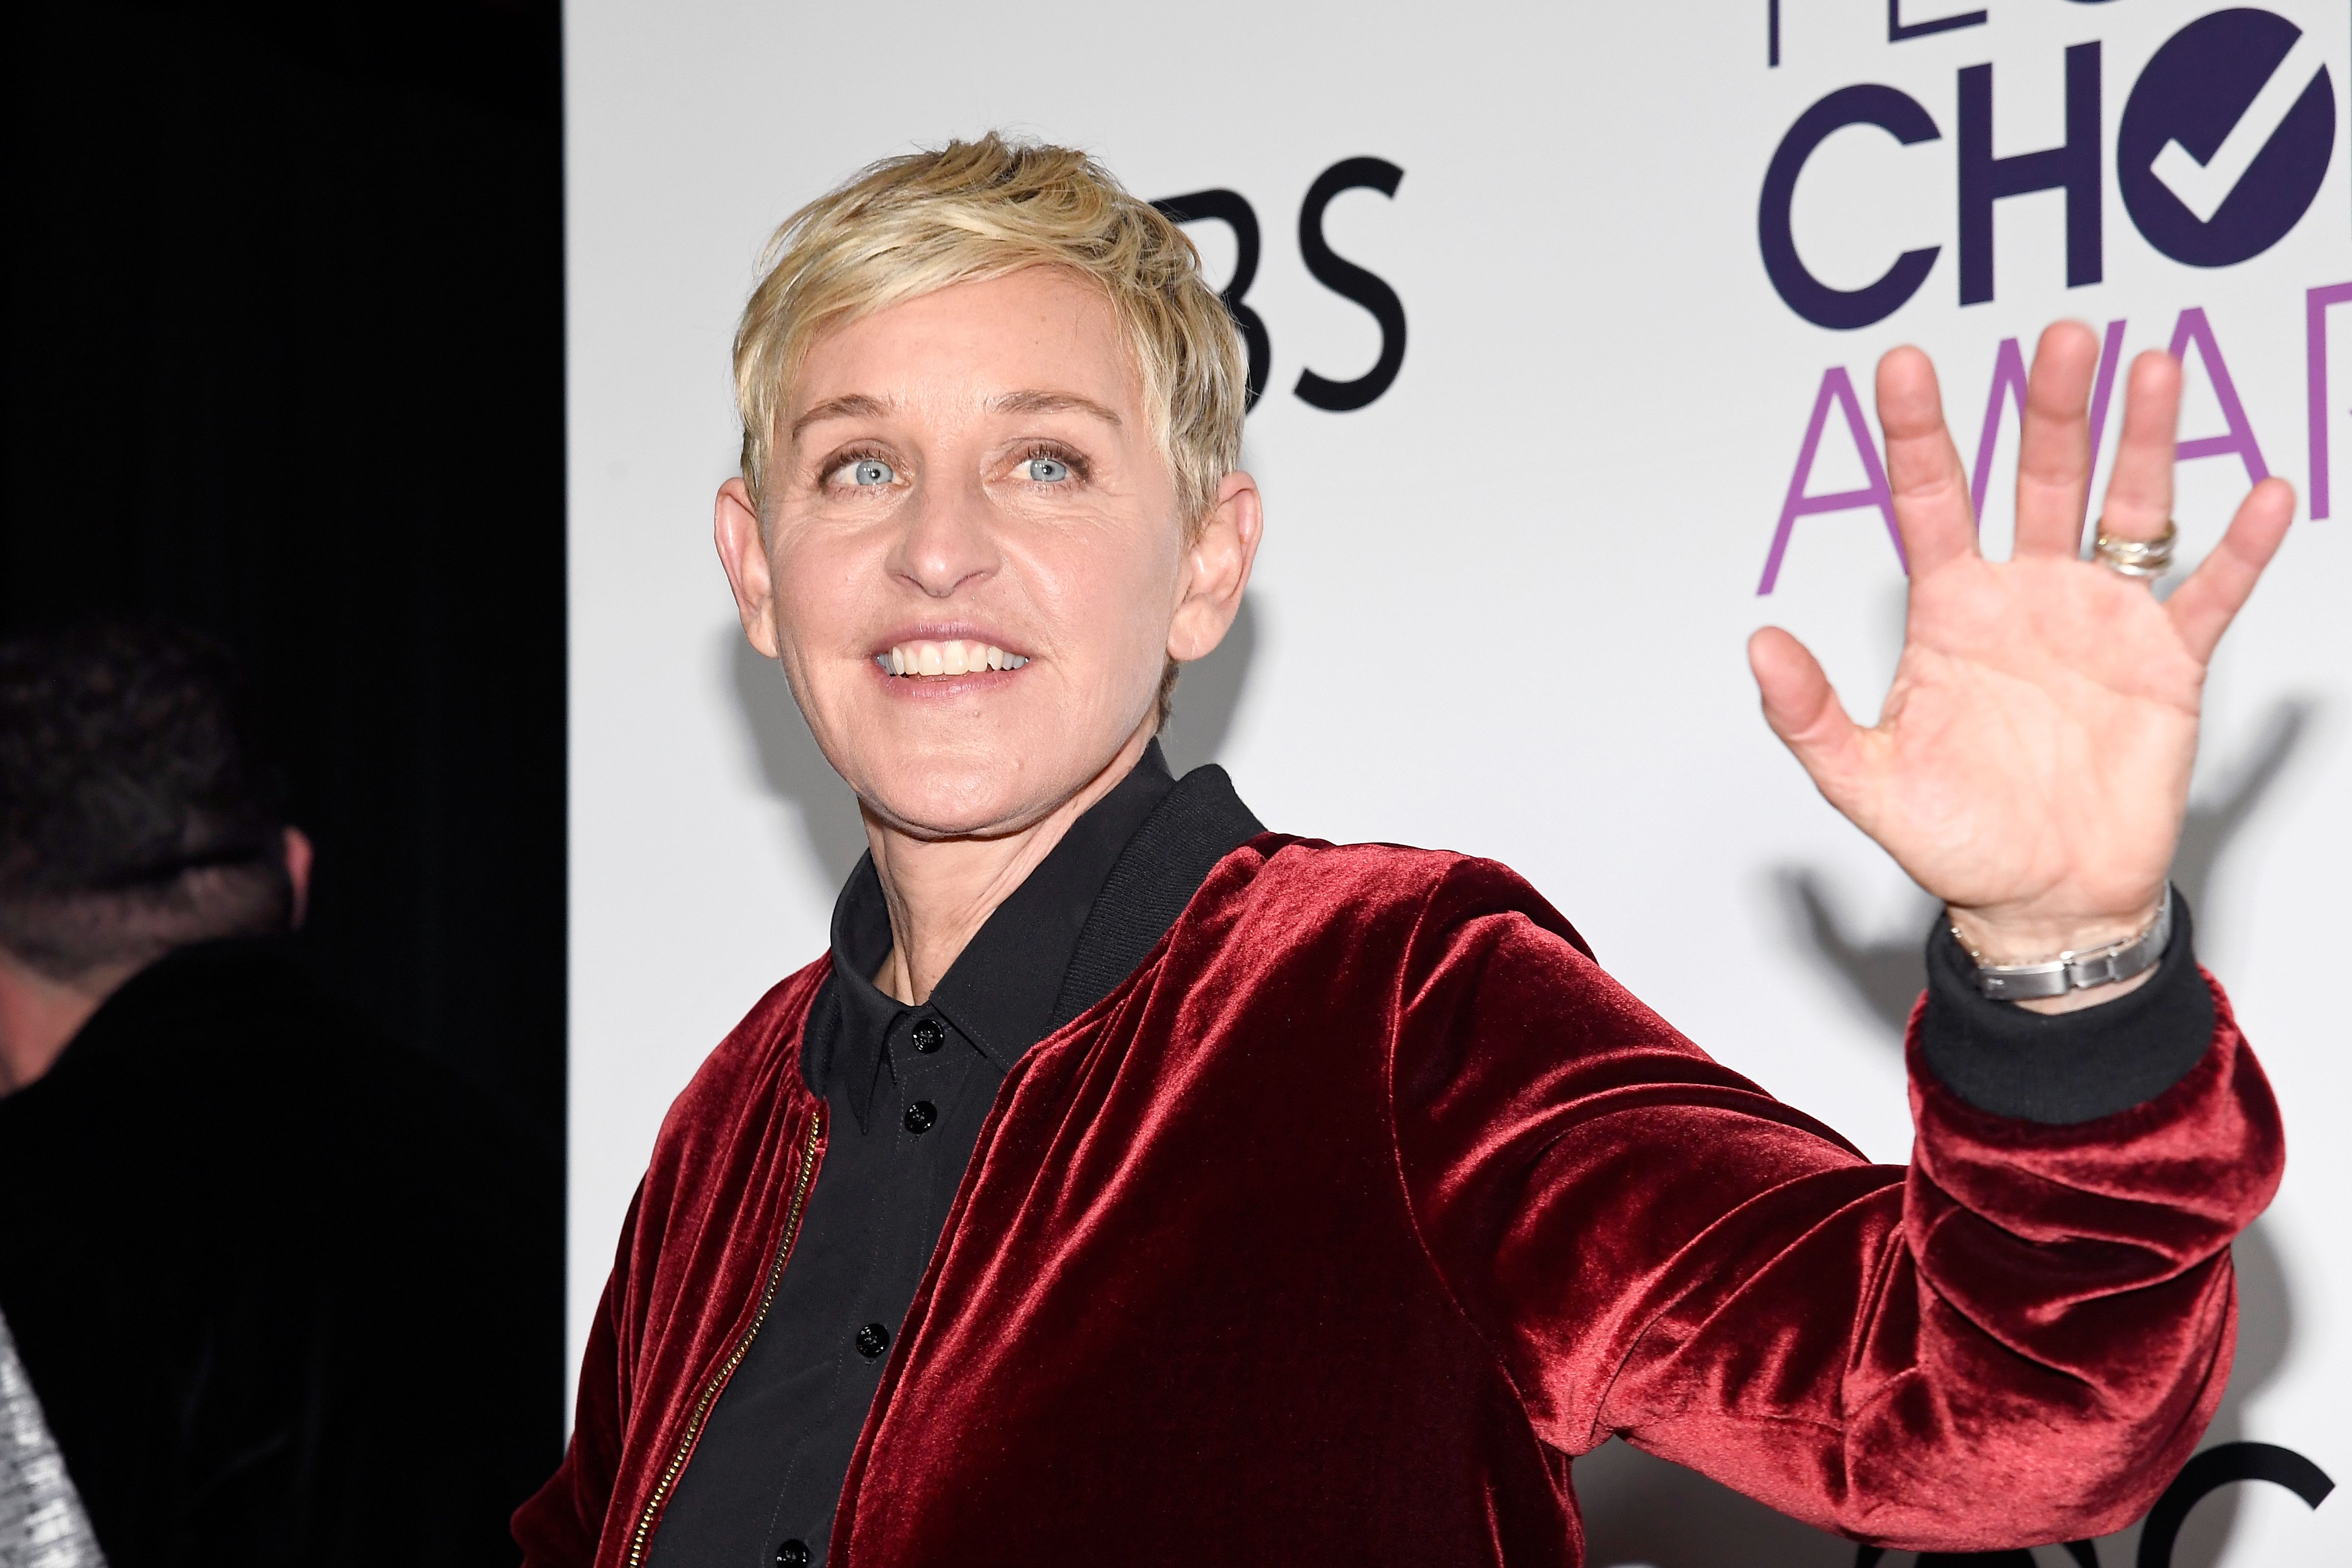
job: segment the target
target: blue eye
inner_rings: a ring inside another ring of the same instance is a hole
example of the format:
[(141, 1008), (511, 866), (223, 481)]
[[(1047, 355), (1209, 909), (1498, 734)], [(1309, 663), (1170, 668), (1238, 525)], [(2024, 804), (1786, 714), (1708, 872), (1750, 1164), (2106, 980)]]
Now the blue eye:
[(894, 482), (897, 476), (890, 465), (878, 459), (867, 458), (855, 461), (847, 466), (852, 485), (863, 486), (885, 486)]
[(1070, 476), (1070, 466), (1062, 460), (1042, 456), (1030, 459), (1024, 465), (1028, 477), (1034, 481), (1051, 484), (1066, 481)]

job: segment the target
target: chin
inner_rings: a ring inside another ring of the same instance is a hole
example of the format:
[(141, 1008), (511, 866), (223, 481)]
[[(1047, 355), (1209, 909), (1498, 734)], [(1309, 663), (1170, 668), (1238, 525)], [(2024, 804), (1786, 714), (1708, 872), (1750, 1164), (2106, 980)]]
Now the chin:
[(1017, 830), (1038, 812), (1022, 810), (1024, 803), (980, 779), (940, 779), (932, 789), (914, 790), (901, 789), (860, 795), (865, 806), (889, 826), (915, 839), (983, 837)]
[(1033, 674), (983, 676), (984, 689), (953, 691), (959, 681), (927, 689), (886, 676), (871, 689), (856, 691), (841, 707), (843, 749), (826, 751), (846, 765), (839, 769), (871, 813), (895, 830), (923, 839), (992, 836), (1027, 828), (1083, 790), (1113, 761), (1133, 733), (1111, 704), (1072, 698), (1064, 688), (1037, 685)]
[(860, 769), (866, 781), (859, 797), (883, 821), (919, 838), (947, 838), (1014, 831), (1040, 819), (1085, 785), (1099, 768), (1066, 758), (1045, 758), (1024, 747), (965, 737), (961, 744), (910, 747), (886, 760), (875, 759)]

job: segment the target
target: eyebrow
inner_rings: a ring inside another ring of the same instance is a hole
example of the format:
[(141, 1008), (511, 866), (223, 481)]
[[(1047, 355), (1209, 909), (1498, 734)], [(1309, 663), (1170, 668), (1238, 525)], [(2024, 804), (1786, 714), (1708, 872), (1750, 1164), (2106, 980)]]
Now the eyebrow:
[[(1003, 393), (989, 400), (987, 406), (993, 413), (1022, 414), (1076, 413), (1087, 414), (1118, 430), (1123, 423), (1117, 412), (1079, 394), (1038, 389), (1027, 389)], [(789, 434), (795, 444), (808, 427), (832, 420), (877, 417), (888, 412), (886, 402), (868, 394), (854, 393), (830, 398), (812, 406), (793, 421)]]
[(1034, 389), (1007, 392), (991, 399), (987, 406), (993, 412), (1013, 413), (1078, 413), (1092, 416), (1117, 430), (1123, 422), (1116, 412), (1090, 399), (1073, 393)]
[(882, 401), (866, 394), (854, 393), (828, 399), (814, 405), (794, 419), (790, 428), (790, 437), (795, 444), (803, 432), (812, 425), (835, 419), (878, 416), (887, 411)]

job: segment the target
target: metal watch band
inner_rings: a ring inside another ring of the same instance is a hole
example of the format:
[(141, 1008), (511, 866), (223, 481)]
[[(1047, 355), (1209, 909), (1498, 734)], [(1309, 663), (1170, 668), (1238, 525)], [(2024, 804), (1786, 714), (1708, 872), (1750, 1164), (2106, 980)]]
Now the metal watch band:
[[(2155, 920), (2137, 936), (2094, 949), (2064, 952), (2053, 959), (2021, 965), (1990, 965), (1978, 958), (1973, 977), (1979, 992), (1990, 1000), (2011, 1001), (2050, 998), (2132, 978), (2158, 964), (2168, 947), (2172, 927), (2174, 893), (2169, 883)], [(1953, 934), (1973, 958), (1977, 956), (1955, 926)]]

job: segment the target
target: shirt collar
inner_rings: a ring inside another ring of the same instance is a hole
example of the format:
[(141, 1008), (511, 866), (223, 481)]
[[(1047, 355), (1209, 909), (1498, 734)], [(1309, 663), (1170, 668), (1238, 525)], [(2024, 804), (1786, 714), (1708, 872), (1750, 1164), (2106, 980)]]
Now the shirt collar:
[(289, 936), (208, 940), (173, 949), (131, 977), (97, 1009), (68, 1043), (47, 1073), (0, 1102), (12, 1103), (32, 1094), (42, 1100), (68, 1091), (61, 1085), (140, 1071), (137, 1065), (161, 1041), (266, 1009), (272, 1011), (322, 1003), (316, 983)]
[[(1009, 1071), (1027, 1047), (1049, 1031), (1058, 997), (1095, 904), (1127, 845), (1176, 785), (1155, 738), (1126, 777), (1076, 821), (1021, 885), (995, 909), (935, 988), (928, 1006), (944, 1017), (1001, 1071)], [(869, 1052), (877, 1076), (890, 1030), (908, 1009), (880, 990), (873, 980), (892, 946), (886, 904), (870, 853), (860, 860), (837, 899), (832, 927), (833, 967), (849, 1062), (861, 1064)], [(860, 1070), (856, 1080), (862, 1088), (875, 1080)]]

